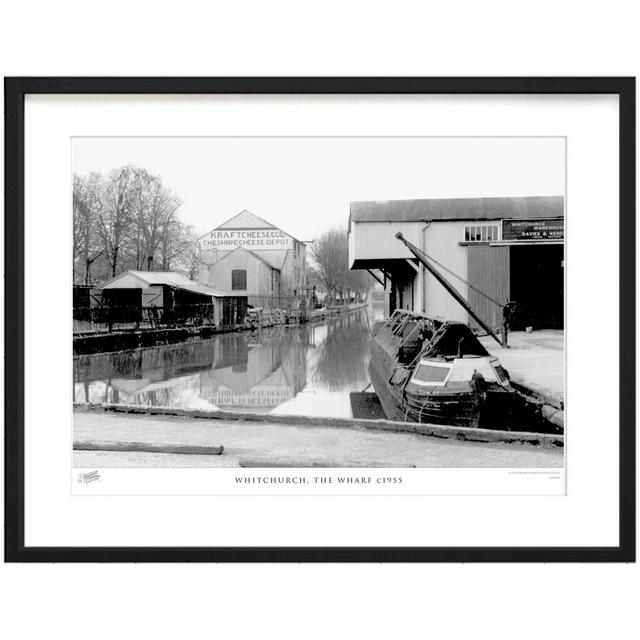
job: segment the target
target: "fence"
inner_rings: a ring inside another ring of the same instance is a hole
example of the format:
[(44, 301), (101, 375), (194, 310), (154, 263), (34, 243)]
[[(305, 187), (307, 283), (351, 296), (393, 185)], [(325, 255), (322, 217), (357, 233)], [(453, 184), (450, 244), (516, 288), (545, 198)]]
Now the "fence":
[(149, 330), (163, 328), (215, 325), (214, 304), (203, 304), (177, 305), (170, 308), (153, 306), (149, 307), (143, 307), (136, 305), (103, 305), (91, 307), (81, 307), (73, 309), (73, 335), (92, 333), (109, 333), (123, 331)]
[(307, 301), (300, 296), (278, 296), (256, 295), (250, 295), (248, 298), (248, 304), (255, 308), (259, 308), (273, 310), (279, 309), (288, 312), (297, 311), (301, 306), (304, 307), (308, 306)]

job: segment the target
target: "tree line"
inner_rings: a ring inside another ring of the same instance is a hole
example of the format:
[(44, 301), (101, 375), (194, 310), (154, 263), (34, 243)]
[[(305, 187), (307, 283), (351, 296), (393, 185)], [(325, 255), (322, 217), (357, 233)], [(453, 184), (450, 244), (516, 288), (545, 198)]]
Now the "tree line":
[(313, 262), (313, 270), (321, 286), (327, 291), (329, 301), (347, 297), (352, 293), (362, 296), (368, 292), (372, 285), (372, 280), (363, 270), (350, 270), (348, 262), (348, 237), (346, 231), (334, 228), (316, 238), (310, 248), (310, 252)]
[(178, 213), (182, 203), (175, 193), (163, 185), (161, 178), (142, 168), (129, 165), (111, 171), (108, 175), (93, 172), (86, 175), (73, 175), (73, 283), (89, 285), (110, 279), (129, 269), (151, 271), (181, 270), (192, 279), (197, 278), (198, 262), (197, 237), (192, 227), (181, 222)]

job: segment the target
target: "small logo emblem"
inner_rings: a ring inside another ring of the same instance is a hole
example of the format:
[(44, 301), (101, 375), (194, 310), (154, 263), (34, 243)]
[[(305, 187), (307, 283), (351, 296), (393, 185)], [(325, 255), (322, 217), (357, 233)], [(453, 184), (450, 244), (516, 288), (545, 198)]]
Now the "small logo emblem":
[(92, 472), (80, 473), (78, 475), (78, 482), (81, 483), (88, 484), (95, 481), (99, 480), (100, 476), (97, 470)]

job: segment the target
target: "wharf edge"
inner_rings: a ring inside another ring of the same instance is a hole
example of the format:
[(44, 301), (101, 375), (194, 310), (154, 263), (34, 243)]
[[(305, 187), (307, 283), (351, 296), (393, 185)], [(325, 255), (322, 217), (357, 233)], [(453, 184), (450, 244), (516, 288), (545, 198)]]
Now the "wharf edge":
[(564, 447), (564, 436), (559, 434), (548, 434), (528, 432), (508, 431), (406, 422), (349, 418), (337, 418), (287, 415), (243, 413), (220, 411), (209, 411), (125, 404), (97, 403), (74, 403), (74, 412), (112, 412), (156, 416), (181, 417), (190, 419), (223, 420), (302, 426), (336, 428), (349, 428), (367, 430), (378, 430), (402, 433), (413, 433), (426, 436), (478, 442), (493, 442), (529, 444), (533, 446)]

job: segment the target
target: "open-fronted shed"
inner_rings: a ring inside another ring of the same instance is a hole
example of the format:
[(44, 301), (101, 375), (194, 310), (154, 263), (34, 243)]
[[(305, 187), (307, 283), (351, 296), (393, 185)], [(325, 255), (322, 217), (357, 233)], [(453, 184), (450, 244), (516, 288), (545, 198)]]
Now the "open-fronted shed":
[(232, 292), (222, 291), (191, 280), (184, 274), (177, 272), (161, 272), (128, 270), (99, 287), (101, 294), (101, 303), (112, 308), (121, 308), (123, 316), (141, 316), (143, 310), (154, 310), (157, 316), (167, 321), (176, 322), (209, 322), (219, 326), (226, 326), (240, 324), (245, 321), (247, 302), (246, 295), (238, 295)]

